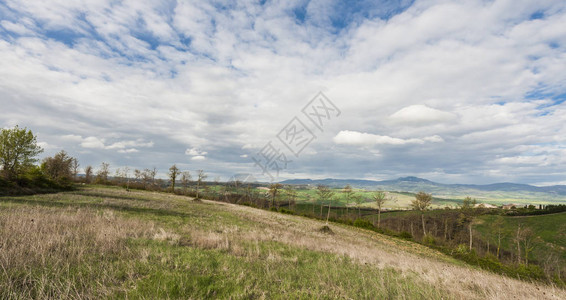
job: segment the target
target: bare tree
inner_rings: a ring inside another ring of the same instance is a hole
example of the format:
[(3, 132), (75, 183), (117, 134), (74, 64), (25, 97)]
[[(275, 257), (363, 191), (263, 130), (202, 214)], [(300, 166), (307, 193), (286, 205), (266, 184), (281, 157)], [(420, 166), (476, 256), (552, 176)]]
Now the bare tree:
[(348, 215), (348, 209), (349, 205), (352, 200), (355, 193), (354, 192), (352, 188), (348, 183), (343, 189), (342, 192), (344, 193), (346, 200), (346, 212)]
[(432, 200), (432, 195), (424, 192), (418, 192), (415, 196), (415, 200), (413, 200), (411, 204), (412, 208), (421, 212), (421, 217), (423, 233), (426, 237), (426, 231), (424, 217), (424, 211), (426, 211), (431, 204)]
[(85, 168), (85, 182), (88, 183), (86, 184), (91, 183), (93, 174), (93, 167), (89, 165), (86, 167)]
[(129, 178), (129, 174), (130, 168), (127, 166), (126, 165), (123, 169), (122, 173), (122, 177), (125, 178), (126, 182), (126, 190), (129, 191), (129, 185), (130, 181)]
[(154, 175), (152, 170), (146, 168), (142, 173), (141, 171), (142, 184), (143, 182), (144, 189), (147, 189), (149, 185), (153, 185), (154, 184), (153, 179), (154, 181)]
[(517, 226), (517, 229), (516, 234), (514, 240), (517, 246), (517, 261), (519, 265), (521, 262), (521, 244), (523, 237), (523, 233), (521, 229), (521, 225), (520, 222)]
[(121, 168), (117, 168), (115, 171), (114, 182), (119, 185), (122, 181), (122, 173)]
[(278, 183), (274, 183), (269, 186), (269, 193), (271, 197), (271, 203), (270, 207), (274, 207), (276, 202), (277, 197), (279, 193), (279, 190), (283, 187), (282, 185)]
[(503, 227), (504, 223), (504, 221), (503, 217), (499, 216), (497, 216), (494, 222), (491, 223), (492, 229), (495, 232), (497, 240), (497, 247), (496, 256), (499, 260), (500, 255), (501, 243), (503, 238), (505, 234)]
[(191, 175), (189, 171), (186, 171), (181, 173), (181, 183), (183, 187), (184, 192), (186, 195), (191, 179)]
[(469, 197), (466, 197), (463, 201), (461, 208), (460, 208), (465, 219), (464, 221), (467, 221), (468, 225), (469, 239), (469, 249), (471, 252), (473, 245), (473, 225), (474, 219), (476, 215), (476, 210), (474, 209), (476, 202), (477, 204), (476, 200)]
[(358, 209), (358, 218), (362, 217), (361, 216), (361, 206), (364, 202), (364, 199), (362, 195), (357, 194), (352, 196), (354, 200)]
[(174, 165), (169, 168), (169, 178), (171, 182), (171, 188), (173, 193), (175, 193), (175, 185), (177, 177), (179, 173), (179, 169), (177, 167), (175, 163)]
[(156, 181), (155, 177), (157, 173), (157, 171), (156, 167), (151, 168), (153, 169), (146, 169), (148, 178), (148, 180), (151, 180), (151, 184), (154, 188), (156, 185)]
[(379, 229), (380, 225), (380, 216), (382, 208), (386, 201), (388, 200), (384, 191), (375, 191), (373, 194), (373, 198), (376, 203), (376, 205), (378, 209), (378, 217), (377, 226)]
[(200, 199), (199, 190), (200, 192), (201, 186), (202, 188), (205, 184), (205, 179), (208, 177), (203, 170), (198, 170), (197, 173), (197, 178), (196, 195), (196, 199)]
[(80, 164), (79, 164), (77, 159), (75, 158), (73, 158), (72, 166), (73, 172), (73, 178), (76, 182), (78, 179), (77, 177)]
[(529, 265), (529, 257), (530, 253), (534, 250), (536, 238), (535, 233), (530, 227), (525, 227), (522, 233), (522, 237), (525, 255), (525, 265)]
[(317, 190), (316, 192), (319, 200), (323, 203), (327, 201), (328, 201), (328, 208), (326, 222), (327, 226), (329, 224), (328, 223), (331, 207), (332, 200), (334, 196), (335, 193), (327, 186), (323, 185), (319, 185), (317, 186)]
[(110, 170), (109, 169), (109, 164), (105, 162), (103, 162), (102, 161), (101, 166), (97, 173), (97, 177), (96, 182), (98, 183), (107, 184), (108, 182), (108, 178)]
[(285, 193), (287, 197), (287, 199), (289, 203), (289, 208), (291, 208), (291, 205), (295, 206), (296, 199), (298, 195), (296, 189), (291, 185), (287, 185), (285, 188)]

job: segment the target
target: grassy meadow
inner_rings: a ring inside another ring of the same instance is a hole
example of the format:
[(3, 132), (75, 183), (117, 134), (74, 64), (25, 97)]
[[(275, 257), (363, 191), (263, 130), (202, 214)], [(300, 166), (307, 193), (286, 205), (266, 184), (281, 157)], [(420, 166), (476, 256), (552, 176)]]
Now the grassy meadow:
[(129, 191), (114, 187), (87, 186), (75, 191), (52, 194), (0, 198), (0, 299), (95, 298), (136, 298), (147, 299), (170, 298), (273, 299), (337, 298), (390, 299), (501, 299), (512, 298), (565, 299), (566, 291), (540, 283), (520, 281), (473, 268), (424, 246), (348, 226), (331, 224), (332, 234), (318, 231), (325, 223), (315, 220), (213, 201), (195, 201), (188, 197), (156, 192)]
[[(502, 235), (502, 249), (514, 250), (516, 246), (514, 239), (518, 227), (531, 229), (534, 233), (532, 241), (533, 248), (531, 253), (534, 259), (547, 265), (552, 266), (566, 266), (566, 213), (559, 213), (555, 214), (534, 216), (500, 217), (498, 218), (504, 222), (501, 223)], [(476, 221), (475, 229), (480, 232), (483, 236), (492, 238), (492, 245), (497, 241), (496, 230), (489, 224), (494, 224), (499, 216), (489, 215), (484, 215), (479, 217)]]

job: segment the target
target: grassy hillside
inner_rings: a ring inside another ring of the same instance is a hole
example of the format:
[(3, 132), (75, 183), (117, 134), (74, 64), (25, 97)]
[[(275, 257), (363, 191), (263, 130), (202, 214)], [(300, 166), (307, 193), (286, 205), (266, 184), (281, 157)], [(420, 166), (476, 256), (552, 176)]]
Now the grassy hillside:
[(472, 268), (428, 248), (409, 242), (350, 227), (331, 224), (332, 234), (319, 232), (323, 222), (241, 206), (207, 201), (196, 202), (186, 197), (160, 193), (132, 191), (128, 192), (118, 188), (86, 187), (77, 191), (54, 194), (0, 198), (0, 298), (20, 299), (35, 298), (232, 298), (236, 299), (309, 298), (358, 298), (381, 299), (385, 298), (450, 299), (513, 298), (566, 299), (566, 291), (537, 283), (527, 283)]
[[(549, 215), (510, 217), (499, 217), (503, 221), (502, 225), (503, 233), (502, 248), (507, 250), (514, 251), (516, 246), (514, 240), (518, 226), (520, 225), (522, 229), (529, 228), (533, 230), (533, 250), (531, 253), (532, 259), (547, 263), (549, 265), (555, 265), (566, 266), (566, 213), (558, 213)], [(476, 229), (485, 237), (491, 237), (490, 233), (495, 229), (489, 227), (496, 220), (497, 216), (491, 215), (484, 215), (479, 218), (477, 222)], [(495, 236), (491, 238), (495, 241)]]
[[(411, 203), (415, 198), (413, 193), (403, 192), (396, 192), (392, 191), (387, 193), (387, 196), (392, 198), (394, 200), (385, 202), (384, 208), (393, 209), (407, 209), (411, 207)], [(297, 192), (299, 202), (304, 202), (311, 203), (317, 199), (316, 189), (298, 189)], [(365, 200), (360, 206), (365, 207), (376, 208), (375, 202), (372, 199), (374, 191), (370, 191), (359, 189), (354, 189), (354, 192)], [(432, 207), (437, 208), (442, 208), (446, 206), (455, 206), (461, 203), (461, 199), (451, 199), (434, 197)], [(335, 193), (335, 201), (332, 206), (345, 206), (348, 204), (345, 196), (341, 188), (332, 189)], [(356, 206), (355, 202), (351, 201), (348, 206)]]

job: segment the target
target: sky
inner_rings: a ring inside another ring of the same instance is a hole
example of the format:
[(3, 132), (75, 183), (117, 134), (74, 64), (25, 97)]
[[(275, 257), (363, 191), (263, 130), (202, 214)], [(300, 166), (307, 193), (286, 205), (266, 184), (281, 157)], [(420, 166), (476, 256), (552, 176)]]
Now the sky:
[(405, 176), (417, 176), (444, 183), (474, 183), (513, 182), (539, 185), (566, 184), (566, 1), (482, 1), (361, 1), (305, 0), (263, 1), (0, 0), (0, 128), (17, 126), (31, 128), (44, 150), (42, 158), (63, 150), (78, 158), (82, 167), (108, 162), (111, 168), (156, 168), (163, 178), (174, 163), (183, 171), (205, 170), (210, 179), (226, 180), (235, 174), (251, 174), (259, 180), (274, 181), (292, 178), (326, 178), (389, 179)]

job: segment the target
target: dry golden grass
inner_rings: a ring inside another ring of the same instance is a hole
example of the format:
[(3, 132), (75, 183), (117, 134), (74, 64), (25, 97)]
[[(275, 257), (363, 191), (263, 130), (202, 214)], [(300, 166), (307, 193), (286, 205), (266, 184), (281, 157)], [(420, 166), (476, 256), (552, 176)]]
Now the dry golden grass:
[(330, 225), (335, 234), (331, 235), (322, 233), (317, 230), (325, 223), (300, 217), (268, 212), (247, 207), (221, 203), (219, 205), (258, 225), (253, 230), (239, 230), (235, 228), (226, 228), (223, 232), (228, 239), (235, 241), (249, 240), (254, 241), (277, 241), (311, 250), (328, 252), (348, 256), (355, 261), (361, 264), (369, 264), (381, 268), (393, 268), (408, 274), (417, 274), (420, 278), (441, 289), (448, 290), (456, 299), (566, 299), (566, 290), (536, 282), (526, 282), (477, 269), (457, 263), (452, 259), (434, 250), (406, 241), (395, 239), (365, 230), (339, 225)]
[[(421, 280), (443, 292), (436, 294), (427, 289), (420, 297), (434, 297), (447, 294), (449, 299), (566, 299), (566, 290), (538, 283), (526, 282), (475, 269), (424, 246), (347, 226), (331, 224), (332, 235), (320, 232), (323, 222), (296, 216), (275, 213), (248, 207), (210, 201), (192, 202), (189, 198), (169, 194), (145, 192), (125, 192), (119, 189), (89, 188), (76, 193), (33, 196), (31, 206), (28, 198), (16, 199), (17, 205), (8, 204), (0, 207), (0, 298), (27, 299), (69, 298), (83, 299), (113, 297), (117, 291), (127, 293), (144, 275), (137, 274), (136, 263), (149, 265), (157, 259), (163, 264), (179, 268), (175, 252), (184, 249), (215, 249), (251, 263), (266, 262), (258, 267), (269, 275), (271, 265), (296, 265), (300, 254), (286, 254), (265, 246), (274, 242), (300, 249), (332, 254), (351, 260), (353, 264), (377, 270), (395, 269), (419, 287)], [(329, 284), (333, 295), (347, 298), (349, 294), (340, 283), (332, 283), (330, 278), (340, 278), (337, 274), (318, 274), (321, 285)], [(397, 277), (391, 276), (377, 281), (369, 278), (359, 278), (375, 284), (367, 289), (386, 289), (390, 286), (402, 286)], [(134, 240), (153, 240), (172, 247), (156, 251), (147, 245), (137, 246), (128, 242)], [(324, 270), (331, 270), (336, 259), (319, 266)], [(38, 203), (47, 205), (64, 204), (56, 207), (32, 206)], [(253, 298), (266, 298), (268, 294), (258, 293)], [(245, 287), (243, 295), (254, 286)], [(242, 271), (242, 281), (247, 275)], [(84, 204), (92, 205), (75, 208)]]
[(152, 224), (130, 219), (118, 218), (112, 210), (98, 212), (88, 209), (29, 207), (17, 207), (8, 209), (0, 210), (0, 278), (0, 289), (3, 295), (9, 298), (39, 299), (56, 298), (97, 298), (111, 293), (106, 287), (115, 285), (116, 278), (111, 275), (114, 260), (118, 258), (127, 258), (134, 259), (138, 257), (126, 244), (127, 238), (151, 237), (154, 231)]

